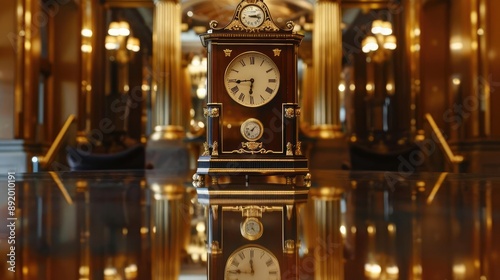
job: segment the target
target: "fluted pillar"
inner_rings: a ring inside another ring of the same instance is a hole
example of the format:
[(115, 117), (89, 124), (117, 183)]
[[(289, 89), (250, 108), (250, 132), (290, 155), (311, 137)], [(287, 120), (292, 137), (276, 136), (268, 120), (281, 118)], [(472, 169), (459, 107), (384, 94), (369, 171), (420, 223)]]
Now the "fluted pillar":
[(314, 83), (314, 88), (313, 95), (314, 104), (313, 129), (319, 130), (318, 136), (322, 138), (334, 138), (340, 135), (341, 128), (339, 115), (340, 109), (340, 100), (338, 87), (340, 83), (341, 71), (342, 49), (341, 18), (341, 13), (340, 0), (317, 0), (315, 5), (314, 16), (313, 51)]
[(148, 141), (146, 153), (146, 168), (169, 170), (189, 170), (189, 152), (183, 141), (185, 134), (185, 129), (189, 120), (189, 111), (190, 107), (187, 102), (183, 102), (183, 94), (182, 85), (184, 77), (181, 62), (181, 13), (179, 0), (155, 0), (155, 6), (153, 28), (153, 47), (152, 105), (153, 109), (152, 120), (154, 131)]
[(150, 181), (148, 177), (148, 184), (153, 193), (153, 197), (151, 205), (151, 226), (152, 230), (151, 235), (151, 275), (152, 279), (173, 280), (177, 280), (180, 274), (181, 260), (181, 254), (184, 244), (183, 240), (187, 235), (185, 224), (190, 222), (183, 199), (185, 190), (181, 183), (175, 182), (157, 182), (153, 175)]
[(181, 85), (182, 81), (181, 60), (181, 13), (179, 0), (155, 0), (155, 7), (153, 29), (153, 108), (153, 118), (152, 122), (154, 127), (158, 126), (162, 127), (175, 126), (178, 133), (185, 128), (184, 122), (189, 118), (184, 116), (187, 110), (182, 110), (182, 96)]
[(341, 211), (340, 206), (343, 189), (331, 186), (323, 186), (310, 189), (310, 197), (306, 207), (306, 216), (308, 219), (304, 225), (305, 231), (304, 236), (308, 254), (303, 260), (302, 267), (309, 268), (312, 264), (314, 269), (309, 269), (314, 279), (319, 279), (344, 280), (344, 253), (343, 238), (340, 231), (341, 221)]
[(420, 57), (420, 24), (421, 0), (410, 0), (407, 4), (409, 8), (405, 9), (406, 43), (407, 41), (405, 53), (408, 62), (407, 65), (408, 69), (406, 69), (409, 76), (410, 108), (409, 106), (410, 116), (410, 129), (412, 134), (415, 134), (419, 125), (417, 124), (418, 114), (417, 110), (420, 103), (421, 94)]

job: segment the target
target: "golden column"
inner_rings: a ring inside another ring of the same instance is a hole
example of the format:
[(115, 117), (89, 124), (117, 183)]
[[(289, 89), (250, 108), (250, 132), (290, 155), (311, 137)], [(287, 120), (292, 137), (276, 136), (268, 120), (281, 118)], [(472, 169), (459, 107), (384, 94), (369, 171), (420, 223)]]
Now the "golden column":
[(305, 110), (311, 110), (310, 104), (312, 104), (312, 114), (304, 117), (313, 117), (309, 127), (302, 127), (304, 134), (317, 140), (308, 149), (308, 156), (311, 169), (320, 168), (340, 169), (344, 163), (349, 161), (348, 144), (341, 126), (340, 113), (342, 102), (339, 87), (341, 81), (342, 59), (341, 7), (341, 0), (316, 0), (314, 11), (314, 26), (312, 40), (312, 84), (312, 92), (304, 93), (302, 104), (309, 105)]
[(154, 175), (148, 178), (148, 184), (153, 196), (151, 203), (151, 226), (150, 230), (151, 244), (151, 270), (151, 275), (152, 279), (173, 280), (177, 280), (180, 274), (182, 253), (185, 245), (185, 239), (189, 237), (188, 229), (190, 221), (190, 214), (187, 206), (185, 202), (186, 190), (182, 184), (182, 180), (161, 181), (157, 180), (158, 174)]
[(317, 136), (321, 138), (336, 138), (341, 135), (340, 114), (340, 103), (338, 87), (340, 83), (341, 71), (342, 49), (341, 18), (341, 13), (340, 0), (317, 0), (314, 12), (313, 54), (314, 90), (311, 97), (314, 102), (314, 113), (312, 126), (311, 128), (318, 133)]
[(183, 106), (182, 102), (181, 80), (182, 76), (181, 65), (181, 13), (179, 0), (155, 0), (155, 7), (153, 29), (153, 88), (152, 92), (153, 108), (153, 118), (152, 122), (155, 129), (155, 133), (168, 131), (168, 137), (182, 137), (185, 125), (182, 123), (189, 119), (185, 114), (190, 110), (179, 110)]
[(308, 270), (313, 263), (314, 268), (312, 271), (315, 279), (324, 279), (339, 280), (344, 279), (344, 253), (343, 238), (340, 229), (342, 224), (341, 219), (341, 200), (344, 190), (341, 188), (329, 185), (310, 189), (309, 201), (306, 206), (306, 217), (309, 217), (304, 222), (304, 237), (307, 248), (307, 253), (302, 262), (302, 268)]
[(408, 0), (408, 9), (405, 9), (405, 25), (406, 43), (407, 41), (405, 52), (406, 58), (408, 62), (408, 69), (406, 69), (409, 74), (410, 108), (410, 128), (412, 134), (416, 134), (418, 127), (417, 120), (419, 116), (417, 110), (421, 97), (420, 54), (420, 15), (422, 7), (421, 0)]
[(155, 0), (155, 6), (153, 28), (153, 65), (152, 90), (153, 118), (152, 122), (154, 130), (148, 142), (146, 154), (146, 162), (147, 168), (185, 170), (189, 168), (189, 158), (188, 151), (182, 140), (185, 135), (185, 129), (189, 120), (189, 108), (185, 108), (188, 102), (183, 102), (183, 93), (182, 86), (184, 77), (181, 62), (182, 55), (181, 50), (181, 9), (179, 0)]

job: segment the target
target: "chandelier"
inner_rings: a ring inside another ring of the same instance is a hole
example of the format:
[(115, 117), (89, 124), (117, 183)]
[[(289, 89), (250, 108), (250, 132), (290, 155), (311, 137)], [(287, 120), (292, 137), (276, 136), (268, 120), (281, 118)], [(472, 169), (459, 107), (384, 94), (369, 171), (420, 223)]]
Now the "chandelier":
[(129, 62), (133, 55), (140, 50), (140, 42), (138, 38), (132, 36), (131, 33), (128, 22), (124, 21), (114, 21), (110, 23), (108, 30), (108, 34), (105, 39), (105, 48), (111, 52), (110, 60), (117, 61), (121, 63), (125, 63)]
[(385, 61), (390, 55), (392, 51), (396, 49), (397, 45), (397, 40), (393, 33), (392, 24), (388, 21), (378, 20), (374, 20), (371, 25), (371, 33), (363, 39), (362, 44), (362, 51), (367, 54), (370, 59), (379, 62)]

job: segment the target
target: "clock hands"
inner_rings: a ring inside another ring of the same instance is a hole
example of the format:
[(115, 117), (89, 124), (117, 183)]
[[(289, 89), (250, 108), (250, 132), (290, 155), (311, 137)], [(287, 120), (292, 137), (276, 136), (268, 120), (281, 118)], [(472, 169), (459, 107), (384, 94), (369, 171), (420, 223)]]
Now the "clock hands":
[(251, 79), (243, 80), (238, 80), (240, 79), (236, 80), (236, 83), (241, 84), (239, 83), (245, 82), (249, 82), (253, 83), (255, 81), (252, 77)]
[(253, 275), (254, 274), (253, 263), (253, 259), (250, 259), (250, 264), (251, 274)]
[(251, 80), (251, 82), (249, 92), (250, 96), (253, 92), (253, 87), (254, 79), (253, 78), (249, 80)]
[(243, 82), (248, 82), (252, 83), (250, 85), (249, 94), (252, 94), (253, 92), (253, 84), (255, 81), (252, 77), (251, 79), (245, 80), (236, 80), (236, 83), (239, 84)]
[(250, 272), (246, 271), (243, 271), (239, 269), (235, 270), (230, 270), (227, 272), (234, 274), (252, 274), (253, 276), (254, 272), (253, 267), (253, 263), (251, 260), (250, 263), (251, 270)]

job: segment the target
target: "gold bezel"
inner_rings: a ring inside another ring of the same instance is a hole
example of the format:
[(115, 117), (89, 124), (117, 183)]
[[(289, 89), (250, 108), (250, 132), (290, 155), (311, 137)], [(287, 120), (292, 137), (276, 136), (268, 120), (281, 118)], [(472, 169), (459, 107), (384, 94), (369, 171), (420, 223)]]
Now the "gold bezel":
[[(255, 217), (246, 217), (244, 221), (240, 223), (240, 229), (242, 236), (248, 240), (253, 241), (259, 239), (263, 234), (263, 230), (264, 230), (262, 222), (257, 218)], [(254, 222), (258, 224), (260, 229), (259, 230), (256, 234), (251, 234), (247, 232), (246, 227), (246, 225), (250, 222)]]
[[(239, 19), (240, 21), (245, 27), (250, 28), (259, 28), (264, 23), (266, 19), (266, 15), (264, 9), (258, 5), (254, 4), (249, 4), (243, 7), (242, 8), (239, 14)], [(250, 7), (255, 7), (261, 11), (263, 17), (261, 22), (257, 25), (253, 26), (251, 25), (247, 25), (244, 21), (242, 17), (243, 12)]]
[[(249, 141), (255, 141), (261, 138), (264, 132), (264, 127), (262, 123), (257, 119), (253, 118), (249, 118), (242, 123), (240, 127), (240, 132), (245, 139)], [(246, 125), (250, 123), (255, 123), (259, 126), (260, 130), (259, 134), (257, 137), (253, 138), (249, 137), (246, 135), (244, 130)]]
[[(258, 51), (252, 51), (248, 51), (241, 53), (235, 57), (228, 63), (224, 72), (224, 82), (223, 82), (226, 93), (230, 96), (233, 101), (242, 106), (250, 108), (257, 108), (265, 105), (272, 101), (277, 95), (280, 89), (281, 81), (281, 73), (279, 68), (275, 61), (269, 56), (262, 52)], [(228, 79), (229, 73), (233, 67), (241, 57), (247, 56), (253, 54), (257, 56), (261, 56), (265, 60), (269, 62), (269, 63), (275, 71), (277, 75), (276, 80), (276, 85), (272, 92), (268, 92), (271, 94), (271, 97), (265, 100), (265, 102), (253, 105), (249, 104), (242, 103), (241, 101), (234, 97), (233, 93), (228, 87)]]

